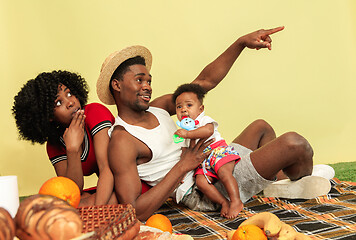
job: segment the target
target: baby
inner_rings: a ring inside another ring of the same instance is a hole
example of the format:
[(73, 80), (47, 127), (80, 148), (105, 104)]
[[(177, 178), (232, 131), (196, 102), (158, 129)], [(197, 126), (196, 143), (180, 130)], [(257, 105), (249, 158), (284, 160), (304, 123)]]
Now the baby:
[[(196, 128), (191, 130), (179, 129), (174, 133), (184, 139), (214, 138), (215, 140), (205, 151), (211, 151), (209, 157), (203, 161), (200, 167), (198, 167), (195, 174), (197, 187), (211, 200), (216, 203), (221, 204), (221, 216), (228, 218), (235, 218), (243, 208), (243, 204), (240, 198), (238, 184), (232, 174), (235, 165), (240, 159), (240, 157), (233, 147), (227, 145), (225, 141), (217, 130), (218, 124), (212, 118), (205, 116), (204, 111), (203, 99), (206, 92), (200, 85), (194, 84), (183, 84), (177, 88), (173, 95), (172, 99), (176, 106), (176, 112), (178, 120), (189, 118), (195, 120)], [(230, 201), (223, 196), (212, 184), (218, 180), (220, 180), (229, 195)]]

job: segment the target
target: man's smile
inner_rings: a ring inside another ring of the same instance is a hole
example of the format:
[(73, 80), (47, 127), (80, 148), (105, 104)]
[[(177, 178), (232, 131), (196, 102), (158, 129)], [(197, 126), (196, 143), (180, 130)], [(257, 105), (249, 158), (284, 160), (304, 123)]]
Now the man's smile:
[(149, 102), (151, 98), (151, 94), (149, 93), (145, 93), (143, 94), (139, 94), (139, 98), (140, 96), (144, 101)]

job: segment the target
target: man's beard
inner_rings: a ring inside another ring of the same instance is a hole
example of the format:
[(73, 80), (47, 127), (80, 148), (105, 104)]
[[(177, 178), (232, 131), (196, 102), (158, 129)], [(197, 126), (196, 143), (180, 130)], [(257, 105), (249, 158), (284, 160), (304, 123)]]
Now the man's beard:
[(134, 109), (137, 111), (146, 111), (149, 107), (149, 105), (143, 105), (139, 103), (139, 100), (136, 100), (134, 105)]

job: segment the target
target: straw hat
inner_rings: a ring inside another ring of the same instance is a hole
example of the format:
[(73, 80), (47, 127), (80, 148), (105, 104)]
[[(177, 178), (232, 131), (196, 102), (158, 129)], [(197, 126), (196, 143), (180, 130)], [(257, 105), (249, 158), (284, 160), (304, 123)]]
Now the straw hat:
[(144, 57), (145, 61), (147, 70), (150, 71), (151, 66), (152, 62), (152, 56), (149, 50), (142, 46), (137, 45), (131, 46), (126, 48), (119, 51), (115, 51), (106, 58), (102, 66), (100, 74), (96, 86), (97, 94), (100, 100), (105, 104), (110, 105), (114, 105), (115, 101), (110, 91), (109, 86), (111, 78), (113, 74), (119, 65), (128, 59), (138, 56)]

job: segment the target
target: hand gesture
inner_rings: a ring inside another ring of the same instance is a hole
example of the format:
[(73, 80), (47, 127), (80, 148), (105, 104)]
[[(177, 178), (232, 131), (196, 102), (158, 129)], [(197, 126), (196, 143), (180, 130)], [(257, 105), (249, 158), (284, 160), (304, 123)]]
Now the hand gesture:
[(271, 51), (271, 44), (272, 40), (269, 35), (270, 35), (283, 30), (284, 26), (280, 27), (266, 30), (262, 29), (243, 36), (240, 39), (244, 45), (246, 47), (259, 50), (261, 48), (267, 48)]
[(70, 151), (79, 151), (80, 148), (82, 144), (84, 137), (84, 131), (85, 119), (84, 110), (80, 110), (75, 113), (75, 114), (69, 126), (65, 131), (63, 135), (63, 138), (66, 146), (67, 152)]
[(191, 140), (188, 148), (182, 148), (182, 152), (180, 160), (180, 162), (184, 164), (182, 165), (186, 168), (187, 172), (194, 169), (199, 166), (199, 165), (203, 160), (209, 156), (210, 152), (210, 151), (203, 153), (204, 149), (213, 143), (214, 139), (210, 139), (209, 141), (206, 141), (206, 138), (201, 138), (196, 144), (196, 141), (192, 140)]

